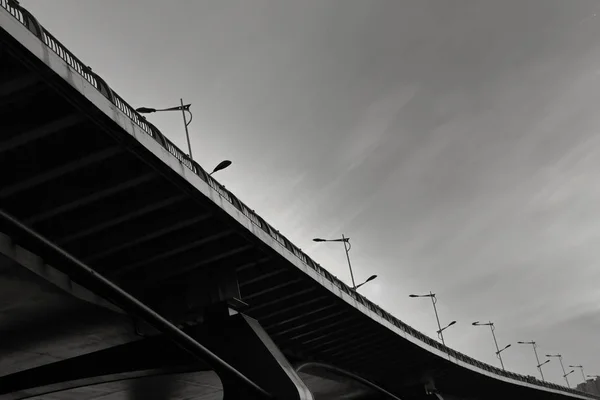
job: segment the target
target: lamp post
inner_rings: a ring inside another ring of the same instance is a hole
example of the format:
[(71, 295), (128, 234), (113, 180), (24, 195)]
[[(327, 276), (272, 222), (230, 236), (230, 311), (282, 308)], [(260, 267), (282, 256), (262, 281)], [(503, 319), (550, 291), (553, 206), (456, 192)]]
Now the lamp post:
[(584, 369), (582, 365), (569, 365), (570, 368), (576, 368), (580, 369), (580, 370), (582, 374), (584, 384), (586, 381), (584, 370)]
[(562, 360), (562, 355), (560, 354), (551, 354), (553, 355), (547, 354), (546, 357), (552, 358), (558, 358), (563, 372), (563, 377), (568, 385), (566, 386), (570, 388), (570, 385), (567, 377), (572, 371), (568, 374), (566, 373)]
[[(354, 277), (349, 255), (349, 252), (351, 248), (350, 239), (349, 237), (345, 237), (342, 233), (342, 238), (336, 239), (330, 239), (314, 238), (313, 241), (316, 242), (342, 242), (345, 250), (352, 283), (353, 290), (355, 290), (359, 287), (355, 283)], [(376, 278), (376, 275), (373, 275), (366, 281), (359, 285), (360, 286)]]
[(443, 331), (450, 327), (451, 326), (455, 324), (456, 324), (457, 321), (453, 320), (443, 328), (442, 328), (437, 331), (438, 337), (440, 337), (442, 340), (442, 342), (445, 346), (445, 343), (443, 339)]
[(442, 329), (440, 322), (439, 317), (436, 306), (437, 300), (436, 294), (430, 291), (430, 294), (418, 295), (412, 294), (408, 297), (415, 298), (423, 298), (427, 297), (431, 298), (432, 303), (437, 323), (438, 327), (438, 332), (437, 330), (438, 337), (442, 342), (445, 346), (445, 341), (443, 337), (443, 331), (457, 322), (453, 321), (446, 326)]
[(541, 367), (546, 364), (550, 362), (550, 361), (548, 358), (547, 360), (540, 364), (539, 363), (540, 369), (541, 372)]
[(508, 348), (512, 347), (511, 346), (511, 344), (507, 344), (505, 347), (499, 350), (498, 351), (498, 356), (500, 356), (500, 353), (507, 349)]
[[(193, 116), (190, 110), (191, 104), (184, 104), (182, 99), (180, 99), (180, 106), (171, 107), (167, 108), (160, 109), (145, 107), (140, 107), (135, 110), (138, 112), (144, 114), (159, 112), (174, 111), (181, 111), (182, 113), (189, 153), (190, 159), (193, 159), (191, 146), (188, 128), (189, 124), (191, 124)], [(186, 111), (190, 116), (189, 121), (187, 120), (186, 115)]]
[(565, 374), (564, 377), (566, 381), (569, 388), (570, 388), (570, 386), (568, 382), (568, 377), (567, 379), (568, 375), (569, 375), (575, 372), (575, 371), (573, 368), (572, 370)]
[(541, 367), (544, 364), (540, 364), (540, 363), (536, 348), (537, 348), (537, 345), (535, 341), (526, 341), (528, 342), (519, 341), (518, 344), (531, 345), (532, 345), (535, 356), (537, 363), (537, 368), (541, 376), (543, 382), (545, 380)]
[(495, 335), (495, 328), (494, 323), (490, 322), (486, 323), (481, 323), (478, 321), (476, 321), (471, 324), (474, 326), (489, 326), (491, 330), (496, 348), (496, 353), (497, 358), (499, 358), (501, 365), (502, 369), (505, 370), (505, 369), (501, 355), (501, 352), (512, 346), (510, 344), (506, 345), (502, 350), (499, 349), (497, 341)]

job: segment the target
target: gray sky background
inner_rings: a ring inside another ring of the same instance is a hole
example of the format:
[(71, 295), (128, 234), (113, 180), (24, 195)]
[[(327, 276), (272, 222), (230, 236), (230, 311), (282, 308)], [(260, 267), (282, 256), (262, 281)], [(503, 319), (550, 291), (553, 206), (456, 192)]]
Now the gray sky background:
[[(532, 349), (515, 345), (518, 340), (537, 340), (542, 354), (562, 352), (566, 364), (583, 364), (588, 374), (600, 374), (600, 134), (600, 3), (596, 0), (271, 0), (166, 1), (152, 0), (20, 0), (42, 24), (134, 106), (166, 107), (177, 105), (180, 97), (193, 104), (194, 118), (191, 128), (194, 156), (208, 170), (225, 158), (235, 162), (217, 178), (317, 261), (344, 280), (349, 280), (343, 248), (335, 244), (313, 244), (311, 237), (348, 235), (353, 239), (352, 259), (358, 281), (374, 273), (381, 277), (360, 291), (417, 329), (435, 337), (435, 319), (428, 299), (408, 299), (409, 293), (438, 292), (441, 322), (459, 321), (445, 333), (449, 346), (497, 366), (490, 331), (469, 325), (474, 320), (494, 320), (500, 345), (514, 343), (503, 355), (508, 370), (537, 376)], [(151, 120), (184, 150), (186, 146), (179, 114), (151, 115)], [(563, 384), (558, 363), (554, 361), (544, 367), (547, 379)], [(570, 382), (582, 381), (577, 370)]]

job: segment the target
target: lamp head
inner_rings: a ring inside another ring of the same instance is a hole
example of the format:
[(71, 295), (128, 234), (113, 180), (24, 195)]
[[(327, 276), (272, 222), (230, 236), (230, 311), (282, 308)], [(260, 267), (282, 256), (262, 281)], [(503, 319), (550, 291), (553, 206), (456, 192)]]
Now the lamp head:
[(223, 160), (225, 161), (221, 161), (213, 170), (212, 173), (222, 170), (230, 166), (233, 163), (229, 160)]
[(153, 108), (144, 107), (140, 107), (136, 109), (137, 112), (142, 113), (153, 113), (157, 111), (157, 110)]

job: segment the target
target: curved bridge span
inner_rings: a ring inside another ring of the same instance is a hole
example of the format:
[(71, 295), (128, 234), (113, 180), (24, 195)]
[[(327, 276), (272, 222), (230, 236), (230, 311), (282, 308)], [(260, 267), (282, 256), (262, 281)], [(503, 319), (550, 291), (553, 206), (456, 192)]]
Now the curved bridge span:
[[(0, 281), (0, 399), (51, 398), (69, 395), (84, 399), (128, 397), (125, 393), (172, 398), (220, 398), (237, 372), (270, 394), (292, 389), (295, 398), (416, 399), (424, 398), (465, 399), (588, 399), (597, 397), (490, 366), (444, 346), (409, 326), (360, 295), (321, 267), (214, 179), (140, 115), (103, 80), (51, 35), (34, 17), (14, 1), (0, 0), (0, 172)], [(173, 325), (172, 335), (186, 334), (192, 341), (211, 350), (224, 364), (199, 361), (175, 346), (156, 330), (162, 316)], [(161, 315), (150, 322), (110, 295), (96, 276), (103, 276)], [(274, 384), (257, 370), (264, 367), (277, 382), (288, 382), (290, 386)], [(74, 272), (80, 267), (93, 272), (86, 278)], [(253, 398), (238, 393), (230, 398)]]

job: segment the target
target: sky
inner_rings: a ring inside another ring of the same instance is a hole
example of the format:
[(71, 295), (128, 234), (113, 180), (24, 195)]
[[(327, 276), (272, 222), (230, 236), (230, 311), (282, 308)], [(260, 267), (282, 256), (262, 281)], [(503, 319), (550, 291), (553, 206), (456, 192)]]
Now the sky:
[[(190, 130), (194, 159), (208, 170), (225, 158), (234, 162), (216, 178), (321, 265), (348, 283), (349, 275), (343, 248), (339, 243), (314, 244), (312, 237), (351, 237), (351, 257), (357, 282), (375, 273), (379, 277), (359, 290), (406, 323), (434, 337), (437, 327), (430, 301), (407, 297), (412, 293), (436, 292), (441, 322), (459, 321), (444, 333), (447, 345), (490, 364), (498, 365), (490, 329), (470, 326), (476, 320), (495, 322), (499, 345), (513, 344), (502, 354), (507, 370), (537, 376), (532, 349), (515, 342), (536, 340), (541, 354), (562, 353), (565, 364), (584, 365), (587, 374), (600, 374), (600, 134), (600, 3), (596, 0), (186, 0), (171, 1), (147, 0), (20, 0), (40, 22), (134, 107), (166, 107), (178, 105), (180, 97), (191, 104), (194, 117)], [(149, 115), (153, 123), (182, 149), (187, 147), (179, 113)], [(554, 360), (543, 368), (546, 379), (564, 384), (559, 364)], [(579, 384), (582, 375), (577, 369), (569, 381)]]

